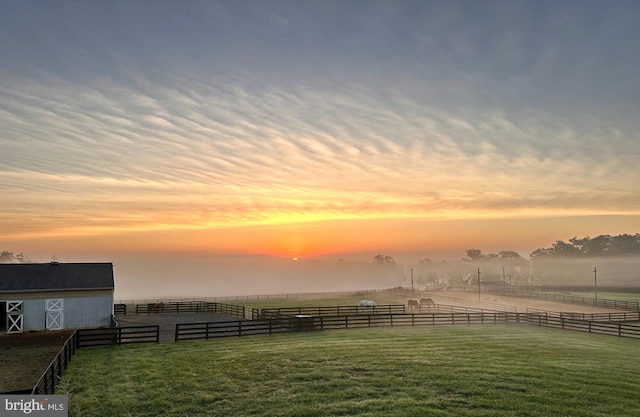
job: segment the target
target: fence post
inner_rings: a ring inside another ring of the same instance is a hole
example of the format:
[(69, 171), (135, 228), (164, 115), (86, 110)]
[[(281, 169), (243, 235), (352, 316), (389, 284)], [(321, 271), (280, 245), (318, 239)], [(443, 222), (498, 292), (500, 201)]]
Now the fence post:
[(242, 321), (238, 321), (238, 337), (241, 337), (242, 331)]
[(175, 342), (179, 341), (179, 329), (180, 325), (181, 324), (177, 323), (175, 329), (175, 335), (174, 340)]

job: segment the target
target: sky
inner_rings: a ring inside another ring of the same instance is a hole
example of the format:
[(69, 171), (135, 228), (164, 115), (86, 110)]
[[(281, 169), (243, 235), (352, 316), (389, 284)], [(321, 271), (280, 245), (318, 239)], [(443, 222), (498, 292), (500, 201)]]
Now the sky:
[(175, 257), (257, 256), (365, 259), (381, 252), (410, 262), (426, 257), (463, 256), (466, 249), (516, 250), (526, 257), (531, 251), (573, 237), (640, 232), (640, 25), (640, 3), (633, 1), (194, 1), (115, 1), (103, 2), (66, 1), (4, 2), (0, 20), (0, 249), (21, 252), (34, 261), (71, 261), (143, 259), (147, 262)]

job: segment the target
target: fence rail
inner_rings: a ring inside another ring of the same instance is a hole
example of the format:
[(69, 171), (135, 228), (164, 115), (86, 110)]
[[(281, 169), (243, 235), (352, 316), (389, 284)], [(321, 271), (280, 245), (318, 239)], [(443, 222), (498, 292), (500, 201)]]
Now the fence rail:
[(77, 343), (77, 331), (74, 331), (64, 344), (62, 348), (54, 358), (41, 376), (31, 392), (32, 395), (44, 395), (53, 394), (56, 386), (60, 380), (62, 373), (67, 367), (71, 359), (75, 352)]
[(617, 322), (606, 322), (572, 319), (533, 313), (503, 312), (456, 312), (452, 313), (428, 313), (412, 314), (408, 313), (392, 314), (369, 314), (330, 316), (302, 317), (291, 316), (251, 322), (244, 321), (178, 324), (175, 330), (175, 341), (218, 338), (222, 337), (258, 335), (297, 331), (397, 326), (473, 325), (506, 323), (531, 324), (539, 326), (640, 339), (640, 325)]
[(261, 319), (267, 319), (275, 317), (297, 315), (323, 316), (332, 315), (347, 315), (370, 314), (397, 313), (406, 313), (406, 306), (402, 304), (398, 305), (378, 305), (374, 307), (348, 305), (350, 306), (319, 306), (297, 307), (265, 308), (259, 310)]
[(604, 322), (635, 322), (640, 321), (640, 312), (626, 312), (604, 313), (587, 313), (565, 312), (559, 312), (542, 310), (527, 308), (527, 312), (545, 316), (563, 318), (584, 320)]
[(76, 348), (116, 345), (136, 343), (159, 343), (160, 325), (153, 325), (151, 326), (134, 326), (105, 328), (85, 329), (80, 329), (76, 331)]
[(620, 322), (604, 322), (585, 320), (571, 319), (539, 315), (527, 315), (522, 317), (523, 321), (527, 321), (532, 324), (535, 324), (542, 327), (547, 327), (578, 331), (599, 334), (631, 338), (640, 339), (640, 325)]
[(144, 314), (157, 314), (170, 313), (174, 314), (187, 313), (216, 313), (228, 315), (241, 318), (250, 319), (257, 318), (258, 314), (256, 313), (257, 309), (240, 305), (220, 303), (204, 301), (189, 301), (185, 302), (159, 302), (129, 305), (132, 307), (128, 309), (126, 304), (124, 308), (120, 307), (116, 310), (115, 306), (122, 306), (122, 304), (114, 304), (114, 312), (118, 311), (118, 314), (127, 314), (128, 310), (137, 315)]
[(518, 297), (525, 298), (558, 302), (572, 304), (586, 305), (603, 308), (636, 311), (640, 311), (640, 303), (636, 301), (618, 300), (586, 297), (567, 294), (561, 294), (538, 292), (532, 292), (516, 290), (502, 289), (497, 289), (493, 292), (499, 295), (509, 297)]

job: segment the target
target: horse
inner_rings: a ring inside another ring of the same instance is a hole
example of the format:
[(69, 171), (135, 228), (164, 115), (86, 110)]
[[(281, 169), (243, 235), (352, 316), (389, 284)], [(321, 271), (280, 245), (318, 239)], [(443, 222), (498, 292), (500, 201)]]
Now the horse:
[(422, 298), (424, 299), (420, 299), (419, 306), (421, 310), (422, 306), (426, 306), (430, 309), (433, 306), (435, 306), (435, 302), (430, 298)]
[(418, 300), (417, 300), (412, 299), (408, 300), (408, 307), (412, 312), (414, 307), (418, 309), (420, 312), (420, 304), (418, 301)]
[(160, 313), (164, 313), (165, 309), (165, 305), (162, 301), (161, 303), (147, 303), (148, 313), (153, 313), (157, 314)]
[(375, 301), (371, 300), (361, 300), (359, 304), (361, 308), (362, 307), (365, 307), (374, 311), (374, 313), (377, 305)]

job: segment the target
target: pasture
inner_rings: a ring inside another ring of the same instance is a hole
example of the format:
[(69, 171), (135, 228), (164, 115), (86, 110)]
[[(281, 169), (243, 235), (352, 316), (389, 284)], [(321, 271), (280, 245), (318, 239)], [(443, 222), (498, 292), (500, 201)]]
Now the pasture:
[(523, 325), (492, 325), (488, 326), (463, 326), (357, 329), (298, 333), (165, 344), (83, 349), (76, 353), (56, 392), (70, 394), (70, 416), (458, 416), (640, 416), (639, 389), (640, 362), (628, 359), (640, 357), (640, 342), (633, 340), (555, 330)]

